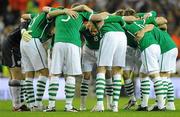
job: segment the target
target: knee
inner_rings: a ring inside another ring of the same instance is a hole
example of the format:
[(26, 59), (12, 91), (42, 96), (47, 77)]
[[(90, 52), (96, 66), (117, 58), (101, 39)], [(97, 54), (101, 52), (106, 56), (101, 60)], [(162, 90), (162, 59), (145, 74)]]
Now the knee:
[(105, 76), (106, 74), (106, 78), (109, 79), (112, 77), (112, 71), (111, 70), (107, 70)]
[(100, 67), (97, 67), (97, 73), (106, 73), (106, 68), (102, 66), (98, 66)]
[(39, 72), (41, 76), (47, 76), (48, 78), (49, 72), (47, 68), (37, 71)]
[(87, 80), (90, 80), (91, 76), (91, 72), (84, 72), (83, 74), (83, 78)]
[(117, 74), (121, 74), (122, 76), (123, 72), (123, 68), (119, 67), (112, 67), (112, 73), (113, 75)]
[(133, 71), (128, 70), (130, 71), (124, 71), (123, 74), (123, 78), (126, 80), (132, 77), (129, 76), (131, 76), (131, 72)]

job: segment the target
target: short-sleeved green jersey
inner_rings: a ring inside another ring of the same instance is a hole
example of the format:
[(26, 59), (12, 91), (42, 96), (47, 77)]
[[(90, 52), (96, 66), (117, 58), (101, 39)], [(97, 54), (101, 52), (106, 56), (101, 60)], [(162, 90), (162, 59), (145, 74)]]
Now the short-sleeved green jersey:
[(87, 12), (78, 12), (79, 15), (78, 16), (76, 19), (74, 19), (67, 15), (60, 15), (56, 16), (55, 21), (55, 43), (58, 42), (60, 42), (71, 43), (80, 47), (81, 47), (80, 31), (82, 25), (84, 20), (89, 20), (91, 15), (91, 13)]
[(84, 37), (85, 38), (86, 46), (90, 49), (94, 50), (98, 50), (99, 49), (100, 41), (102, 37), (101, 33), (100, 32), (95, 35), (92, 35), (89, 30), (84, 27), (86, 26), (83, 26), (80, 31), (80, 32)]
[(170, 36), (166, 31), (163, 31), (156, 27), (153, 27), (155, 28), (151, 31), (155, 38), (158, 42), (159, 46), (160, 44), (161, 52), (162, 54), (174, 48), (176, 48), (176, 45)]
[[(155, 11), (152, 11), (148, 12), (150, 15), (150, 17), (156, 17), (157, 16), (157, 12)], [(141, 18), (143, 18), (145, 14), (148, 14), (146, 13), (138, 13), (135, 15)]]
[(138, 44), (136, 40), (135, 42), (135, 38), (134, 35), (132, 35), (129, 31), (125, 30), (125, 33), (127, 37), (127, 45), (133, 48), (138, 48)]
[[(146, 48), (153, 44), (158, 44), (157, 40), (155, 39), (151, 32), (147, 32), (143, 35), (145, 36), (139, 41), (139, 46), (141, 51), (142, 51)], [(143, 20), (140, 20), (136, 21), (130, 24), (127, 24), (123, 27), (133, 35), (135, 36), (137, 32), (144, 28), (143, 22), (145, 21)]]
[(125, 32), (121, 25), (117, 22), (112, 21), (115, 19), (114, 16), (108, 16), (108, 18), (104, 21), (104, 25), (102, 26), (100, 30), (102, 34), (103, 35), (108, 32)]
[(146, 19), (145, 24), (155, 24), (153, 25), (158, 26), (158, 24), (156, 22), (156, 17), (150, 17)]
[(37, 38), (41, 40), (41, 42), (45, 42), (46, 40), (50, 38), (50, 34), (49, 36), (51, 25), (52, 25), (52, 21), (48, 21), (46, 18), (47, 13), (43, 12), (40, 12), (42, 13), (36, 15), (32, 14), (31, 17), (31, 21), (28, 27), (29, 28), (27, 29), (32, 31), (31, 34), (33, 38)]

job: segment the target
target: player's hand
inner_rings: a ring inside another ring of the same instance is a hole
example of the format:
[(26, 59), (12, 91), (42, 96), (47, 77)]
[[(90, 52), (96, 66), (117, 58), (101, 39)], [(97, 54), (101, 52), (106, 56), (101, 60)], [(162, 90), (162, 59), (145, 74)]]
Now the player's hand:
[(146, 19), (150, 17), (152, 15), (150, 13), (146, 13), (143, 18)]
[(135, 36), (136, 41), (140, 41), (144, 36), (144, 32), (141, 30), (137, 32), (136, 37)]
[(30, 30), (28, 31), (24, 29), (22, 29), (21, 33), (22, 31), (22, 39), (27, 42), (31, 40), (32, 38), (33, 37), (29, 34), (33, 31)]
[(64, 9), (65, 14), (66, 14), (73, 18), (74, 19), (76, 19), (78, 17), (78, 13), (75, 11), (68, 9)]

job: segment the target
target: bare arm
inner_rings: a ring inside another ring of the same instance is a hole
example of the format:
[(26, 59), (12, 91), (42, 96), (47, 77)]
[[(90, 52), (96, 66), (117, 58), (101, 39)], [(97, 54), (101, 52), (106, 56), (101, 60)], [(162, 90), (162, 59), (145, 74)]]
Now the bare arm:
[(93, 10), (87, 6), (85, 5), (80, 5), (73, 8), (71, 8), (71, 10), (76, 11), (82, 11), (93, 12)]
[(31, 19), (31, 15), (29, 14), (24, 14), (20, 16), (22, 17), (20, 18), (24, 18), (22, 19), (27, 20)]
[(141, 19), (134, 16), (123, 16), (123, 20), (127, 22), (131, 22)]
[(167, 30), (167, 24), (162, 24), (164, 25), (159, 25), (159, 28), (163, 30)]
[(47, 6), (44, 6), (42, 9), (42, 11), (46, 12), (46, 13), (50, 12), (51, 7)]
[(167, 22), (168, 22), (166, 18), (162, 17), (157, 17), (156, 20), (155, 20), (158, 25), (167, 24)]
[(143, 38), (145, 33), (151, 31), (154, 27), (154, 25), (153, 24), (149, 24), (147, 25), (141, 30), (136, 33), (136, 38), (138, 41), (142, 38)]
[(107, 18), (109, 14), (108, 12), (104, 12), (97, 14), (93, 14), (90, 19), (90, 20), (95, 21), (101, 21)]

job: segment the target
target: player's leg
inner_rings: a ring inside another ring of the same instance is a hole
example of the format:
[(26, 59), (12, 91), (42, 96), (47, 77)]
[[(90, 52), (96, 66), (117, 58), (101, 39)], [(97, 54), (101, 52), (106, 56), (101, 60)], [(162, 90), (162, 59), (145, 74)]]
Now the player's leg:
[(176, 110), (174, 102), (174, 88), (171, 80), (170, 79), (170, 75), (171, 73), (175, 73), (176, 69), (176, 60), (178, 52), (177, 48), (174, 48), (163, 54), (163, 61), (160, 63), (162, 64), (161, 67), (162, 65), (161, 70), (162, 72), (166, 71), (167, 72), (168, 70), (168, 73), (162, 75), (166, 76), (166, 79), (162, 78), (165, 80), (165, 85), (167, 89), (165, 93), (165, 96), (167, 100), (166, 109), (169, 110)]
[(126, 105), (124, 109), (129, 109), (133, 106), (135, 105), (136, 101), (136, 99), (134, 93), (134, 85), (132, 77), (133, 79), (133, 72), (135, 68), (135, 61), (136, 63), (135, 58), (136, 57), (135, 54), (136, 50), (133, 48), (128, 46), (127, 48), (126, 55), (126, 65), (124, 69), (123, 75), (126, 93), (127, 93), (128, 97), (130, 97), (130, 99)]
[(89, 83), (91, 76), (91, 72), (83, 72), (83, 77), (81, 83), (80, 92), (81, 90), (80, 95), (81, 95), (80, 108), (81, 111), (86, 110), (86, 100), (88, 93)]
[(70, 112), (78, 112), (76, 108), (73, 107), (73, 101), (75, 93), (75, 85), (76, 81), (75, 80), (77, 76), (82, 74), (81, 65), (81, 48), (75, 45), (66, 43), (65, 46), (66, 44), (65, 53), (66, 53), (65, 58), (65, 68), (64, 72), (67, 76), (66, 75), (65, 91), (66, 98), (65, 105), (65, 111)]
[(96, 105), (92, 110), (92, 112), (96, 111), (100, 112), (104, 111), (104, 106), (103, 101), (104, 97), (105, 83), (105, 76), (106, 70), (105, 66), (112, 66), (114, 50), (115, 46), (111, 45), (114, 44), (111, 42), (114, 42), (109, 39), (111, 39), (111, 35), (109, 32), (104, 35), (103, 39), (101, 39), (100, 44), (99, 50), (99, 54), (97, 62), (97, 68), (96, 72), (97, 70), (96, 79), (96, 91), (97, 101)]
[(92, 50), (90, 49), (85, 45), (84, 44), (82, 55), (82, 64), (83, 78), (82, 78), (80, 91), (81, 91), (80, 93), (81, 97), (80, 106), (80, 110), (86, 110), (86, 100), (88, 93), (89, 84), (91, 76), (91, 73), (93, 69), (93, 67), (96, 63), (97, 59), (97, 52), (96, 50)]
[[(122, 83), (121, 83), (123, 72), (123, 67), (125, 67), (126, 56), (127, 44), (127, 40), (126, 35), (122, 32), (113, 32), (111, 36), (112, 38), (110, 39), (114, 40), (113, 43), (113, 44), (115, 47), (116, 48), (114, 52), (113, 59), (112, 68), (113, 84), (113, 104), (112, 111), (114, 112), (118, 112), (118, 105), (120, 104), (118, 104), (120, 96), (121, 88)], [(120, 39), (118, 38), (121, 37)]]
[(55, 104), (57, 92), (59, 87), (59, 79), (62, 73), (64, 61), (64, 56), (63, 52), (64, 53), (63, 49), (60, 48), (64, 48), (64, 45), (61, 45), (61, 43), (55, 43), (53, 49), (52, 54), (52, 58), (50, 73), (51, 74), (50, 78), (48, 91), (49, 99), (48, 109), (44, 110), (46, 112), (51, 112), (56, 111), (55, 108), (56, 104)]
[(107, 109), (110, 110), (111, 110), (111, 108), (113, 97), (113, 88), (112, 75), (112, 71), (111, 67), (108, 67), (106, 71), (106, 75), (105, 73), (106, 81), (105, 79), (106, 83), (105, 92), (107, 100)]
[(22, 91), (21, 85), (21, 81), (23, 78), (21, 70), (21, 61), (20, 63), (21, 59), (20, 48), (18, 47), (14, 48), (13, 49), (11, 44), (9, 44), (8, 39), (6, 40), (4, 40), (2, 46), (3, 65), (8, 66), (9, 72), (10, 70), (11, 78), (9, 81), (9, 83), (10, 91), (12, 96), (12, 100), (14, 111), (29, 111), (29, 110), (24, 104), (24, 99), (23, 101), (24, 96), (20, 95), (22, 94), (21, 90)]
[[(159, 70), (160, 70), (158, 61), (160, 56), (160, 49), (159, 45), (156, 45), (154, 44), (150, 46), (143, 51), (142, 61), (145, 61), (142, 63), (146, 63), (144, 65), (146, 66), (146, 70), (148, 75), (152, 80), (154, 85), (155, 95), (156, 93), (156, 97), (158, 104), (157, 102), (157, 107), (156, 107), (151, 111), (156, 110), (160, 110), (158, 111), (164, 110), (164, 92), (162, 80), (160, 77)], [(154, 50), (155, 47), (156, 49), (156, 51), (152, 51)]]
[(22, 102), (22, 98), (24, 98), (23, 96), (21, 99), (21, 80), (22, 76), (21, 69), (20, 67), (16, 67), (12, 68), (9, 68), (11, 75), (11, 80), (9, 81), (9, 85), (12, 96), (13, 102), (14, 111), (28, 111), (27, 109), (23, 108), (22, 107), (22, 106), (25, 107), (24, 103), (24, 99)]
[(125, 107), (124, 109), (129, 109), (133, 106), (135, 106), (136, 102), (136, 100), (134, 92), (135, 92), (134, 89), (134, 83), (132, 77), (133, 79), (133, 71), (129, 70), (128, 71), (124, 71), (123, 74), (124, 81), (125, 85), (125, 89), (127, 94), (130, 98), (129, 102), (128, 103)]
[(92, 110), (92, 112), (96, 111), (100, 112), (104, 111), (104, 106), (103, 101), (104, 97), (105, 83), (105, 76), (106, 68), (102, 66), (98, 66), (96, 72), (97, 70), (96, 79), (96, 93), (97, 101), (96, 105)]
[(48, 80), (49, 72), (47, 66), (47, 57), (45, 49), (39, 39), (32, 39), (33, 43), (34, 42), (32, 46), (31, 52), (35, 53), (33, 54), (33, 58), (31, 58), (31, 63), (32, 63), (34, 68), (37, 73), (39, 73), (39, 75), (36, 87), (37, 87), (36, 94), (36, 100), (34, 109), (37, 111), (41, 111), (44, 110), (44, 107), (42, 103), (42, 99), (44, 94), (45, 89), (47, 80)]
[(113, 95), (112, 110), (114, 112), (118, 112), (118, 105), (120, 104), (118, 104), (120, 96), (121, 88), (122, 84), (121, 80), (122, 80), (123, 69), (120, 67), (112, 67), (113, 81)]
[(141, 104), (138, 106), (137, 111), (147, 111), (148, 109), (148, 105), (150, 90), (150, 80), (147, 74), (143, 73), (144, 70), (143, 69), (145, 68), (141, 67), (140, 80), (141, 87), (140, 85), (140, 87), (141, 91), (140, 89), (141, 93)]

